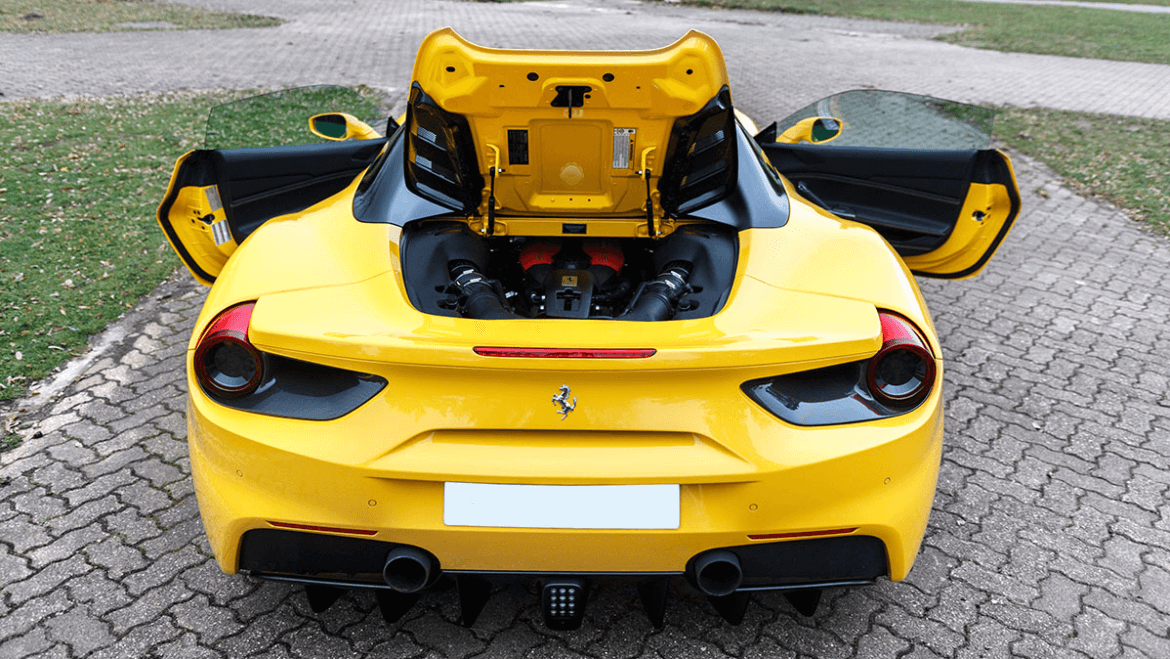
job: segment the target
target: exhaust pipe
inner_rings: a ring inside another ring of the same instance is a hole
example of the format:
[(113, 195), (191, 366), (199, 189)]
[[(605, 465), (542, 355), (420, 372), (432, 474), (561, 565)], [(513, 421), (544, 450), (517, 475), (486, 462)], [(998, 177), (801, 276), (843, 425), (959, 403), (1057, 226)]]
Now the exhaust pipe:
[(743, 574), (739, 559), (733, 552), (723, 549), (718, 549), (701, 553), (693, 559), (690, 576), (693, 583), (703, 594), (713, 597), (720, 597), (730, 595), (738, 589), (742, 582)]
[(437, 576), (438, 568), (437, 560), (427, 552), (415, 547), (407, 546), (399, 546), (389, 552), (383, 569), (383, 578), (392, 590), (402, 593), (417, 593), (432, 582), (432, 575)]

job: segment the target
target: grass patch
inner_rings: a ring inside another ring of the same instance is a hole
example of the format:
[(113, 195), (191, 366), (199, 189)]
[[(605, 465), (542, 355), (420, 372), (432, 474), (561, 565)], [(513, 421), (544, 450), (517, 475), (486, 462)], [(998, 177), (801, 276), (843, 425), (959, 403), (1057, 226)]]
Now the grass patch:
[[(9, 434), (0, 439), (0, 454), (14, 449), (22, 443), (22, 438), (16, 434)], [(0, 485), (7, 485), (7, 479), (4, 480)]]
[[(203, 147), (207, 112), (216, 105), (245, 96), (250, 92), (172, 93), (168, 94), (68, 101), (30, 100), (5, 103), (0, 118), (0, 149), (5, 155), (5, 166), (0, 171), (0, 400), (15, 399), (60, 364), (84, 350), (91, 335), (102, 330), (181, 264), (156, 223), (155, 211), (162, 198), (176, 158), (188, 150)], [(282, 115), (264, 114), (267, 119), (295, 121), (299, 130), (288, 133), (287, 144), (320, 141), (307, 132), (307, 114), (289, 109)], [(364, 108), (330, 106), (318, 94), (312, 107), (325, 111), (337, 109), (360, 113)], [(279, 143), (274, 133), (263, 133), (265, 144)], [(373, 90), (358, 88), (363, 98), (373, 97)], [(257, 122), (245, 123), (254, 138)], [(350, 98), (355, 91), (343, 89)]]
[(1101, 197), (1124, 209), (1132, 216), (1170, 236), (1170, 121), (1040, 109), (1018, 109), (1010, 108), (997, 111), (995, 135), (1012, 147), (1044, 162), (1060, 175), (1073, 183), (1079, 193)]
[(0, 9), (0, 32), (30, 33), (101, 32), (141, 29), (118, 26), (124, 23), (166, 22), (180, 29), (227, 29), (249, 27), (267, 27), (282, 24), (281, 19), (247, 14), (238, 14), (150, 0), (5, 0)]
[(683, 0), (690, 5), (799, 13), (966, 26), (963, 31), (940, 36), (940, 40), (967, 46), (1005, 51), (1163, 64), (1170, 64), (1170, 14), (1153, 14), (1077, 7), (1013, 5), (967, 2), (955, 0), (884, 0), (880, 2), (865, 0)]
[(6, 167), (0, 171), (0, 388), (0, 400), (18, 397), (35, 381), (84, 348), (90, 335), (99, 331), (136, 302), (179, 264), (154, 222), (154, 209), (164, 191), (174, 159), (201, 142), (203, 118), (210, 106), (239, 95), (178, 93), (169, 95), (95, 100), (61, 101), (28, 100), (4, 104), (0, 119), (0, 148), (6, 153)]

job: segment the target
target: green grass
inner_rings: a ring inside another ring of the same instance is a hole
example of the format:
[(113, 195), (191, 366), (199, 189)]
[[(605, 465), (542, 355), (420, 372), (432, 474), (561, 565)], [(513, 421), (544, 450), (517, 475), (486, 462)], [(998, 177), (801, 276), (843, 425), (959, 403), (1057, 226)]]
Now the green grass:
[(269, 17), (225, 12), (149, 0), (5, 0), (0, 7), (0, 32), (28, 33), (33, 32), (101, 32), (139, 29), (118, 26), (122, 23), (166, 22), (182, 29), (226, 29), (246, 27), (267, 27), (282, 24), (281, 20)]
[[(8, 434), (0, 439), (0, 454), (14, 449), (22, 443), (22, 438), (16, 434)], [(3, 479), (3, 481), (0, 481), (0, 485), (7, 485), (7, 479)]]
[(1124, 209), (1133, 217), (1170, 236), (1170, 121), (1132, 118), (1042, 109), (1000, 109), (996, 119), (995, 135), (1012, 147), (1044, 162), (1060, 175), (1071, 181), (1079, 193), (1101, 197)]
[[(942, 40), (962, 45), (1005, 51), (1166, 64), (1170, 63), (1170, 14), (1151, 14), (1075, 7), (1012, 5), (965, 2), (954, 0), (884, 0), (880, 2), (865, 0), (683, 0), (692, 5), (852, 17), (965, 26), (965, 30), (937, 37)], [(1160, 4), (1170, 4), (1170, 0), (1161, 0)]]
[[(30, 384), (85, 348), (89, 336), (100, 331), (181, 264), (156, 224), (155, 209), (162, 198), (176, 158), (186, 151), (203, 146), (206, 115), (212, 106), (244, 96), (246, 92), (188, 93), (67, 101), (27, 100), (2, 104), (0, 116), (0, 152), (4, 152), (5, 166), (0, 171), (0, 401), (20, 397)], [(271, 120), (296, 119), (301, 143), (319, 141), (308, 133), (305, 112), (271, 115), (252, 102), (230, 107), (251, 108)], [(268, 145), (279, 141), (250, 124), (253, 139), (260, 135)], [(320, 111), (338, 110), (319, 99)], [(220, 135), (244, 146), (239, 135)]]

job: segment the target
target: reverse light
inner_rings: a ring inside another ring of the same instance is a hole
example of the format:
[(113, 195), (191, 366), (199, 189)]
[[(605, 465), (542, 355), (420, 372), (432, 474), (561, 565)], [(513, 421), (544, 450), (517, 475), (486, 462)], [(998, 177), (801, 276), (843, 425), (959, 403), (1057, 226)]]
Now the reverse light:
[(656, 353), (656, 349), (578, 349), (532, 348), (487, 347), (474, 347), (474, 352), (479, 355), (493, 357), (517, 357), (563, 359), (593, 358), (604, 359), (638, 359), (651, 357)]
[(916, 405), (930, 392), (934, 382), (936, 369), (934, 359), (925, 341), (914, 325), (903, 317), (882, 310), (879, 314), (884, 345), (869, 362), (866, 377), (866, 383), (875, 400), (885, 405), (896, 407), (906, 407)]
[(254, 392), (264, 378), (262, 356), (249, 341), (247, 335), (255, 303), (249, 302), (229, 308), (214, 319), (199, 341), (194, 354), (195, 377), (208, 393), (224, 398), (236, 398)]

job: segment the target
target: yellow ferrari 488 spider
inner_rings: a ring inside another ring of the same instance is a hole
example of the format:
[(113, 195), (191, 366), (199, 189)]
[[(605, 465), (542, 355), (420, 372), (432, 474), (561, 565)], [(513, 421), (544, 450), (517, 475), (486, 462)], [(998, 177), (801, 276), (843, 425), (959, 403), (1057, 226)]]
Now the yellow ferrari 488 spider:
[[(347, 588), (375, 588), (384, 615), (394, 621), (440, 579), (457, 584), (465, 624), (472, 624), (499, 579), (537, 579), (547, 626), (570, 630), (582, 621), (590, 582), (607, 578), (634, 579), (651, 620), (661, 626), (670, 579), (684, 578), (733, 623), (742, 618), (750, 592), (781, 589), (801, 611), (815, 610), (821, 588), (905, 578), (922, 541), (936, 484), (943, 434), (941, 347), (913, 275), (963, 279), (978, 272), (1006, 237), (1020, 206), (1009, 158), (989, 148), (990, 110), (920, 96), (866, 91), (840, 93), (761, 130), (734, 108), (722, 52), (710, 37), (693, 31), (668, 48), (633, 52), (520, 51), (478, 48), (447, 28), (425, 38), (415, 63), (405, 116), (381, 134), (351, 114), (308, 107), (299, 117), (301, 144), (197, 150), (180, 157), (157, 219), (193, 276), (211, 288), (188, 347), (189, 445), (195, 488), (210, 544), (224, 572), (305, 583), (313, 609), (322, 610)], [(254, 105), (236, 118), (249, 131), (266, 112)], [(292, 92), (260, 97), (285, 108)]]

